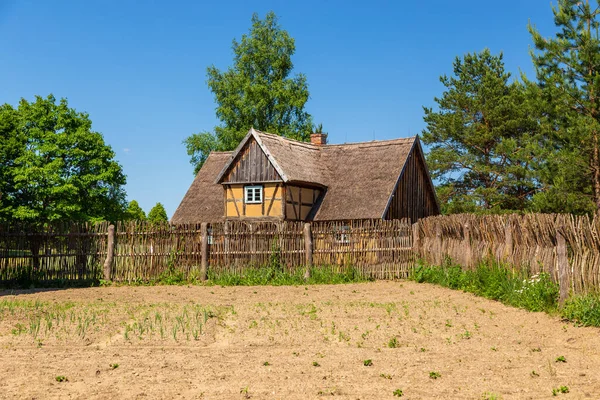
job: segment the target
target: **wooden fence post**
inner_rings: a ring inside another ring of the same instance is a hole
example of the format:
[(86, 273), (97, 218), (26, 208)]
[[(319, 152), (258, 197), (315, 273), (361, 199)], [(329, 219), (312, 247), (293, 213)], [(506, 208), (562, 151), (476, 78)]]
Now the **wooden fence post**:
[(108, 228), (107, 245), (107, 256), (104, 263), (103, 269), (104, 281), (111, 281), (112, 264), (114, 255), (115, 239), (115, 227), (112, 223)]
[(511, 216), (508, 216), (504, 229), (505, 235), (505, 241), (504, 256), (505, 262), (513, 264), (513, 260), (512, 259), (514, 248), (513, 249), (514, 244), (513, 237), (513, 225)]
[(557, 245), (556, 249), (557, 255), (557, 263), (559, 279), (559, 305), (562, 306), (567, 298), (569, 293), (570, 281), (568, 271), (569, 273), (569, 267), (567, 254), (566, 241), (561, 231), (561, 227), (558, 227), (556, 233), (556, 241)]
[(441, 265), (444, 258), (442, 254), (442, 229), (441, 225), (438, 220), (438, 222), (436, 225), (436, 229), (435, 248), (434, 246), (435, 251), (434, 258), (435, 262), (437, 265)]
[(418, 221), (413, 224), (412, 225), (412, 240), (413, 240), (412, 244), (413, 252), (417, 259), (421, 257), (420, 248), (420, 242), (419, 227), (419, 223)]
[(208, 225), (205, 221), (201, 225), (201, 262), (200, 277), (201, 281), (205, 281), (207, 278), (208, 256)]
[(465, 251), (464, 255), (465, 259), (465, 265), (467, 268), (471, 268), (473, 263), (472, 255), (471, 232), (471, 228), (469, 223), (468, 222), (464, 224), (464, 237)]
[(305, 223), (303, 231), (304, 236), (305, 252), (305, 258), (306, 270), (304, 275), (304, 279), (307, 280), (310, 278), (310, 269), (313, 264), (313, 247), (311, 227), (311, 223)]

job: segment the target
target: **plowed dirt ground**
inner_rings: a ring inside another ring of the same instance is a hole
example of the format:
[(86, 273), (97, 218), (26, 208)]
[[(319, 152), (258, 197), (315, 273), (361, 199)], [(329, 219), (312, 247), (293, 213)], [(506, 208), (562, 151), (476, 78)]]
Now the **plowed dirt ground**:
[(576, 327), (546, 314), (523, 311), (457, 291), (406, 281), (324, 286), (270, 287), (206, 287), (198, 286), (116, 287), (10, 292), (0, 291), (0, 398), (155, 399), (305, 399), (331, 397), (353, 399), (392, 399), (401, 393), (405, 399), (551, 399), (553, 388), (568, 387), (569, 393), (558, 393), (559, 398), (600, 398), (600, 329)]

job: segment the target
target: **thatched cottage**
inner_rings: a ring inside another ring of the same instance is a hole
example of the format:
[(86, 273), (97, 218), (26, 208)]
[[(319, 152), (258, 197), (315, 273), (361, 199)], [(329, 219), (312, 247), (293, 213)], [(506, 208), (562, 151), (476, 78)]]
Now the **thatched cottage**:
[(390, 219), (410, 218), (413, 222), (420, 218), (439, 214), (439, 206), (418, 137), (337, 145), (327, 145), (325, 133), (312, 134), (310, 144), (251, 129), (234, 152), (211, 152), (172, 218), (172, 223), (192, 223), (247, 219), (308, 221), (313, 220)]

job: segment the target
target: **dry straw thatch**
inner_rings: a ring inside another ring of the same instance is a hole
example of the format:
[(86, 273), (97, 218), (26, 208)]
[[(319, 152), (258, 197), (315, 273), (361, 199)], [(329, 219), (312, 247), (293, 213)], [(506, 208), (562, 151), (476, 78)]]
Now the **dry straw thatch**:
[[(269, 154), (284, 183), (289, 184), (308, 184), (326, 188), (325, 195), (314, 217), (316, 221), (367, 219), (383, 218), (387, 205), (410, 152), (417, 141), (417, 137), (349, 144), (320, 146), (285, 138), (277, 135), (251, 130), (245, 140), (256, 139)], [(235, 161), (238, 153), (244, 147), (244, 140), (234, 153), (211, 153), (172, 218), (173, 223), (217, 222), (224, 218), (223, 188), (217, 183)]]

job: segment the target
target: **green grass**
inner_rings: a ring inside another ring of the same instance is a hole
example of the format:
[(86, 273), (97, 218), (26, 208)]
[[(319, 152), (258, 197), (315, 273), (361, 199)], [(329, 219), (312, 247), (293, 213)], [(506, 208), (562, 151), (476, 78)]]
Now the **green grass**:
[(341, 272), (336, 272), (330, 267), (311, 267), (310, 272), (310, 279), (304, 280), (305, 268), (299, 268), (293, 271), (288, 271), (281, 268), (267, 266), (260, 268), (248, 268), (243, 274), (226, 272), (216, 273), (209, 271), (207, 284), (226, 286), (244, 286), (267, 285), (275, 286), (290, 285), (333, 284), (353, 283), (369, 281), (369, 279), (361, 275), (358, 270), (352, 267), (347, 267)]
[(459, 266), (447, 260), (442, 266), (417, 265), (410, 277), (411, 280), (436, 284), (453, 289), (465, 291), (512, 306), (532, 311), (542, 311), (552, 314), (556, 314), (581, 326), (600, 326), (600, 293), (571, 296), (565, 303), (563, 307), (559, 309), (558, 300), (559, 289), (547, 273), (541, 273), (534, 277), (530, 277), (526, 273), (516, 271), (506, 266), (493, 262), (483, 262), (472, 270), (464, 270)]
[(553, 312), (557, 310), (558, 287), (547, 274), (541, 273), (535, 279), (531, 279), (524, 274), (516, 272), (504, 266), (494, 263), (482, 263), (473, 270), (464, 270), (459, 266), (447, 262), (442, 267), (418, 265), (411, 276), (412, 280), (419, 282), (427, 282), (472, 293), (516, 307), (522, 308), (532, 311), (540, 311)]
[(600, 327), (600, 293), (593, 293), (591, 294), (581, 295), (572, 297), (567, 300), (561, 312), (561, 316), (576, 323), (577, 325), (584, 326), (589, 326)]

